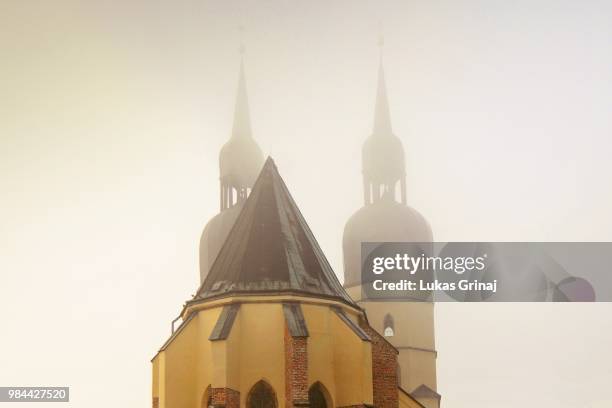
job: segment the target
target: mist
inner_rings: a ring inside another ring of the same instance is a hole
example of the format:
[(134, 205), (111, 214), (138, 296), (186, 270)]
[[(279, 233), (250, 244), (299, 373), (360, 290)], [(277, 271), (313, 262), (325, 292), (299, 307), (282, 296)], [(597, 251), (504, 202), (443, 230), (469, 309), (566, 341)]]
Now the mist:
[[(230, 136), (242, 41), (254, 139), (275, 163), (337, 275), (342, 280), (342, 232), (348, 217), (362, 205), (361, 145), (372, 130), (381, 25), (385, 43), (382, 54), (394, 133), (402, 140), (406, 156), (407, 201), (428, 219), (436, 241), (608, 241), (612, 240), (611, 80), (612, 3), (603, 1), (331, 1), (168, 1), (62, 1), (46, 2), (5, 1), (0, 14), (2, 67), (0, 73), (0, 186), (3, 217), (0, 232), (0, 319), (4, 326), (0, 340), (0, 384), (70, 386), (72, 407), (145, 406), (150, 403), (150, 360), (170, 333), (170, 323), (199, 286), (198, 241), (205, 224), (219, 209), (218, 153)], [(607, 389), (612, 380), (612, 324), (610, 304), (449, 304), (436, 304), (436, 327), (438, 388), (444, 407), (609, 407), (611, 402)]]

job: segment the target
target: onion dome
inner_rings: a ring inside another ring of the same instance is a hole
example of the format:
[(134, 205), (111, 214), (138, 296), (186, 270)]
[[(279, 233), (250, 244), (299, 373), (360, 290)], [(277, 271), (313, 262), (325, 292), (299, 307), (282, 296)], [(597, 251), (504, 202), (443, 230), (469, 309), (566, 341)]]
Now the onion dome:
[(234, 223), (242, 207), (242, 203), (240, 203), (215, 215), (207, 224), (201, 236), (199, 249), (200, 259), (200, 282), (203, 282), (219, 251)]
[(264, 160), (263, 154), (259, 146), (252, 136), (250, 117), (243, 62), (241, 62), (240, 71), (240, 76), (235, 109), (232, 135), (229, 141), (222, 147), (219, 158), (220, 172), (220, 178), (222, 183), (233, 187), (239, 190), (245, 188), (251, 188), (263, 164)]
[(375, 203), (364, 206), (352, 215), (346, 223), (343, 236), (344, 274), (344, 287), (350, 287), (361, 283), (361, 242), (432, 242), (433, 236), (429, 223), (417, 210), (388, 198), (383, 198)]

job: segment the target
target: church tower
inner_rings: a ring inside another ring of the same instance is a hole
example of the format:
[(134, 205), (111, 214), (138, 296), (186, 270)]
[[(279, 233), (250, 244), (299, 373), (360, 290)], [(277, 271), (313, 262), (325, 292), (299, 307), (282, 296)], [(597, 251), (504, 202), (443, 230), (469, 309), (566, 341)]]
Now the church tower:
[(364, 311), (349, 296), (338, 280), (272, 161), (268, 159), (254, 184), (206, 277), (194, 296), (184, 304), (181, 314), (182, 322), (152, 359), (152, 408), (423, 408), (416, 399), (398, 387), (397, 364), (398, 350), (369, 325)]
[(203, 282), (209, 271), (238, 214), (244, 203), (263, 164), (263, 154), (252, 134), (249, 108), (244, 67), (244, 47), (241, 45), (241, 59), (238, 86), (231, 137), (227, 143), (222, 147), (219, 157), (220, 179), (220, 193), (219, 198), (220, 212), (210, 220), (204, 229), (200, 242), (200, 281)]
[(343, 239), (344, 267), (344, 285), (348, 292), (367, 313), (370, 325), (380, 333), (399, 350), (399, 375), (401, 387), (428, 408), (439, 408), (440, 398), (436, 391), (436, 355), (434, 333), (434, 304), (430, 302), (386, 301), (376, 301), (361, 298), (361, 242), (432, 242), (433, 238), (429, 224), (419, 212), (407, 205), (405, 163), (403, 145), (399, 138), (393, 133), (382, 60), (382, 37), (379, 44), (381, 49), (373, 128), (372, 134), (365, 141), (362, 152), (362, 164), (364, 204), (346, 223)]

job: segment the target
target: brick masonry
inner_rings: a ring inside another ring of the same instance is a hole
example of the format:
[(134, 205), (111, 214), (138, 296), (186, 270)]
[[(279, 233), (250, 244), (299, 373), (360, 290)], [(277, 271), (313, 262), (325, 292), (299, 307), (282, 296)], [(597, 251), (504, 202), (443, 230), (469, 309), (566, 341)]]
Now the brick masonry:
[(284, 342), (285, 346), (285, 384), (286, 408), (297, 407), (309, 407), (308, 396), (308, 366), (307, 343), (307, 337), (292, 337), (286, 325), (285, 326)]
[(372, 366), (373, 388), (373, 399), (374, 407), (379, 408), (399, 408), (399, 401), (397, 359), (398, 351), (381, 335), (371, 327), (365, 320), (360, 319), (360, 327), (371, 337), (372, 345)]
[(211, 388), (212, 400), (212, 405), (216, 408), (240, 408), (240, 394), (239, 392), (229, 388)]

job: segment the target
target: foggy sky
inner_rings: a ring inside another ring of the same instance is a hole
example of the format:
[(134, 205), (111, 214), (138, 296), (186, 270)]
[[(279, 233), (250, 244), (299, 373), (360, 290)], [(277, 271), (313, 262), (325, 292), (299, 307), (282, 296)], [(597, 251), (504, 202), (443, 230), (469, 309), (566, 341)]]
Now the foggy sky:
[[(436, 241), (608, 241), (612, 239), (611, 142), (612, 3), (605, 1), (306, 1), (6, 1), (0, 4), (0, 198), (2, 213), (0, 232), (0, 385), (71, 386), (71, 407), (133, 407), (150, 405), (151, 358), (169, 335), (170, 323), (198, 285), (197, 246), (204, 225), (218, 210), (218, 151), (230, 135), (239, 64), (239, 25), (245, 25), (245, 64), (254, 135), (266, 155), (270, 154), (337, 274), (342, 277), (341, 236), (347, 218), (362, 205), (360, 162), (361, 145), (371, 131), (376, 82), (378, 20), (382, 21), (385, 39), (384, 62), (394, 133), (402, 140), (406, 154), (408, 202), (430, 220)], [(612, 381), (612, 310), (610, 304), (436, 304), (439, 390), (444, 408), (537, 406), (548, 407), (610, 407), (609, 386)]]

